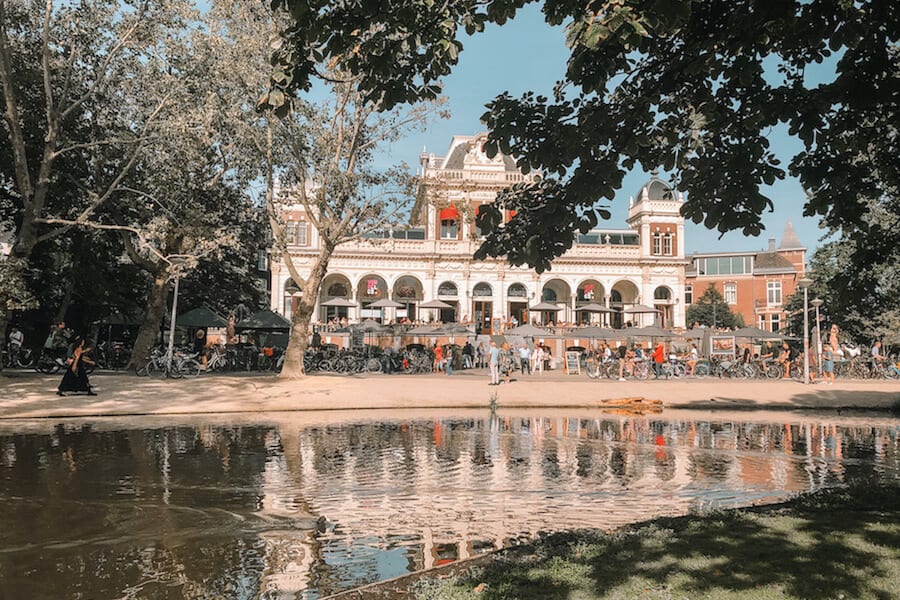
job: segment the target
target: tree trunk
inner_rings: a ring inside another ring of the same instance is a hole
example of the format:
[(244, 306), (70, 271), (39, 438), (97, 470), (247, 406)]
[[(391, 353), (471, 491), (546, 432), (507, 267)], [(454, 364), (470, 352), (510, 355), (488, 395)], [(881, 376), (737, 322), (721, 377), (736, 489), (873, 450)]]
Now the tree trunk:
[[(330, 258), (334, 250), (334, 245), (323, 240), (323, 245), (310, 274), (303, 285), (301, 300), (292, 320), (291, 334), (288, 345), (285, 351), (285, 359), (281, 375), (285, 378), (299, 378), (305, 376), (303, 360), (308, 343), (309, 327), (321, 285), (326, 273)], [(293, 275), (297, 274), (291, 265), (289, 270), (293, 271)], [(291, 260), (289, 254), (284, 260)]]
[(149, 358), (151, 349), (156, 345), (160, 327), (167, 309), (167, 301), (169, 285), (167, 268), (163, 265), (155, 273), (153, 283), (148, 295), (145, 315), (134, 345), (131, 362), (131, 366), (136, 369), (145, 365)]
[(282, 378), (299, 378), (305, 376), (304, 361), (303, 361), (308, 343), (309, 325), (314, 307), (314, 297), (311, 305), (307, 303), (306, 298), (302, 298), (292, 322), (291, 334), (288, 345), (285, 351), (285, 359), (281, 374)]

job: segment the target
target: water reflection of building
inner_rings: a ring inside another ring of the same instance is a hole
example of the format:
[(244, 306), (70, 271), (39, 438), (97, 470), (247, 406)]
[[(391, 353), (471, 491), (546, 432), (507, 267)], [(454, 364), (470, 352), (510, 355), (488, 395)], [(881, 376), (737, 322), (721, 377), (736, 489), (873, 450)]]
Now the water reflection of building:
[[(610, 528), (654, 515), (682, 513), (698, 505), (729, 505), (747, 489), (751, 500), (783, 497), (842, 477), (835, 460), (841, 453), (841, 436), (832, 436), (834, 443), (823, 446), (817, 442), (822, 427), (806, 424), (743, 425), (736, 423), (660, 422), (645, 418), (597, 419), (535, 418), (505, 418), (496, 420), (442, 421), (384, 425), (359, 424), (304, 431), (300, 442), (303, 484), (314, 510), (338, 526), (318, 539), (324, 545), (341, 544), (362, 533), (383, 548), (405, 547), (410, 569), (428, 568), (447, 560), (462, 558), (542, 530), (587, 527)], [(823, 463), (793, 451), (798, 440), (815, 452), (825, 452), (829, 460)]]
[[(538, 531), (582, 527), (611, 527), (661, 514), (683, 513), (692, 507), (780, 498), (798, 491), (869, 477), (896, 480), (900, 471), (900, 444), (897, 423), (839, 425), (810, 418), (773, 423), (714, 422), (649, 418), (580, 418), (507, 415), (496, 419), (434, 419), (429, 421), (349, 423), (317, 426), (181, 427), (103, 432), (63, 426), (37, 434), (0, 432), (0, 530), (8, 547), (37, 548), (16, 554), (17, 569), (3, 570), (5, 590), (29, 590), (32, 581), (53, 580), (61, 589), (86, 590), (89, 597), (122, 597), (122, 590), (150, 580), (192, 591), (194, 597), (233, 597), (234, 585), (262, 597), (294, 597), (312, 587), (318, 595), (472, 555)], [(328, 518), (323, 529), (311, 528), (305, 514)]]

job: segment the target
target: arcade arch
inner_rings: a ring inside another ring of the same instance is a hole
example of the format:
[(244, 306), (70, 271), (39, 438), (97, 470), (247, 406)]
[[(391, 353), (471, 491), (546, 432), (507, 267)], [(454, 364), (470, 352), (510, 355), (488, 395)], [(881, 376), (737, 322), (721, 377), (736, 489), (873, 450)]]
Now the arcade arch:
[(378, 308), (369, 308), (372, 303), (388, 297), (388, 287), (384, 278), (374, 273), (370, 273), (360, 278), (357, 284), (356, 293), (356, 298), (359, 308), (359, 320), (372, 319), (380, 319), (382, 311)]
[(541, 301), (559, 305), (564, 309), (552, 318), (557, 321), (571, 321), (571, 288), (569, 284), (563, 280), (557, 278), (550, 280), (544, 284), (541, 294)]
[(610, 308), (616, 309), (618, 312), (611, 315), (611, 323), (613, 327), (622, 327), (625, 321), (630, 319), (620, 311), (631, 306), (638, 304), (640, 298), (638, 286), (633, 282), (629, 280), (619, 280), (612, 286), (610, 294)]
[(336, 319), (349, 318), (349, 306), (322, 306), (322, 304), (331, 300), (339, 299), (349, 301), (352, 295), (352, 286), (350, 281), (345, 275), (338, 273), (329, 273), (324, 279), (320, 287), (319, 302), (320, 306), (319, 313), (319, 319), (323, 322), (327, 322), (332, 319)]
[(576, 321), (579, 323), (588, 323), (592, 321), (601, 322), (603, 321), (601, 313), (600, 318), (594, 317), (595, 313), (579, 310), (579, 307), (593, 303), (606, 306), (605, 290), (604, 285), (595, 279), (587, 279), (578, 284), (576, 290), (575, 305)]
[(659, 286), (654, 291), (654, 308), (658, 309), (659, 321), (659, 325), (664, 328), (671, 326), (673, 322), (673, 292), (668, 286)]
[(493, 289), (490, 284), (483, 282), (479, 282), (473, 287), (472, 294), (472, 316), (475, 326), (477, 335), (483, 333), (487, 334), (493, 332), (493, 319), (494, 315), (493, 296)]
[(520, 324), (528, 323), (529, 316), (528, 293), (526, 286), (522, 283), (517, 282), (510, 285), (507, 289), (507, 309), (506, 314), (510, 320)]
[(414, 276), (408, 275), (400, 276), (394, 283), (393, 288), (393, 300), (405, 306), (397, 308), (395, 314), (398, 321), (402, 319), (415, 320), (417, 311), (416, 307), (424, 298), (424, 289), (420, 280)]

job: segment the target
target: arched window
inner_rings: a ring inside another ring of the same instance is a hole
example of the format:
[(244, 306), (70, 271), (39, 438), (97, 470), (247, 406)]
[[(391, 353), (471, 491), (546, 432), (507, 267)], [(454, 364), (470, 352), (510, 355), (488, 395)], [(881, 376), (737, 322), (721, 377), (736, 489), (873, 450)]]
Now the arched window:
[(340, 282), (335, 282), (329, 286), (327, 291), (327, 295), (331, 297), (343, 297), (345, 298), (349, 296), (349, 292), (347, 287), (344, 283)]
[(668, 287), (660, 286), (655, 289), (654, 294), (654, 299), (658, 301), (662, 301), (667, 302), (671, 299), (672, 294)]
[(458, 296), (458, 289), (455, 283), (449, 282), (444, 282), (439, 285), (438, 290), (438, 295), (441, 296), (454, 297)]
[(486, 283), (482, 282), (476, 285), (473, 289), (473, 296), (480, 297), (493, 297), (493, 291), (490, 285)]
[(527, 289), (523, 284), (519, 283), (515, 283), (509, 286), (507, 294), (510, 298), (527, 298)]
[(557, 292), (553, 289), (549, 287), (545, 287), (542, 292), (541, 298), (543, 302), (557, 302), (558, 299)]

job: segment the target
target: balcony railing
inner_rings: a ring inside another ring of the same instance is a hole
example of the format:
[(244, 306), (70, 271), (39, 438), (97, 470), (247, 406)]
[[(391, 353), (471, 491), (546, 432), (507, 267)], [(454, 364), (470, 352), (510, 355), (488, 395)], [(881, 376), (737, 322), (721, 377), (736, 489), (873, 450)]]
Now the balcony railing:
[(497, 171), (462, 170), (444, 169), (433, 169), (428, 171), (427, 178), (432, 179), (450, 181), (456, 182), (461, 181), (471, 181), (502, 184), (509, 185), (525, 181), (530, 182), (535, 181), (539, 175), (534, 173), (526, 175), (517, 172)]
[[(434, 255), (471, 256), (481, 244), (481, 240), (415, 240), (393, 239), (380, 239), (376, 240), (361, 240), (345, 244), (338, 247), (336, 254), (356, 254), (362, 252), (389, 253), (394, 254), (428, 256)], [(640, 260), (642, 247), (633, 245), (608, 245), (604, 244), (594, 245), (575, 244), (563, 257), (568, 258), (617, 259)], [(311, 247), (309, 251), (316, 251)]]

